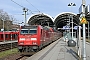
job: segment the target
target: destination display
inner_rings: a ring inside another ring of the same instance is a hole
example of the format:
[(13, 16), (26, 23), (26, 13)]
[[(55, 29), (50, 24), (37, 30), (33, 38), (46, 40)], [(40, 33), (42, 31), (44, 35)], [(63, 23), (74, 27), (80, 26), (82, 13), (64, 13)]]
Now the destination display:
[(36, 29), (38, 27), (36, 26), (21, 26), (21, 29)]

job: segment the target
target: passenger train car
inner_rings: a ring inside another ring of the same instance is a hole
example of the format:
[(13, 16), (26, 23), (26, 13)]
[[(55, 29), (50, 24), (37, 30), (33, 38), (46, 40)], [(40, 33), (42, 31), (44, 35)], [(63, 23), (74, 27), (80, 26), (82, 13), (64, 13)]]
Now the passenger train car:
[(43, 27), (40, 25), (32, 25), (30, 26), (21, 26), (20, 29), (18, 37), (18, 48), (20, 52), (24, 52), (37, 51), (40, 49), (43, 49), (41, 48), (56, 40), (61, 37), (60, 34), (60, 33), (53, 32), (55, 31), (50, 27), (47, 26)]
[(6, 41), (17, 40), (18, 40), (18, 31), (3, 31), (5, 32), (1, 31), (0, 32), (0, 42)]

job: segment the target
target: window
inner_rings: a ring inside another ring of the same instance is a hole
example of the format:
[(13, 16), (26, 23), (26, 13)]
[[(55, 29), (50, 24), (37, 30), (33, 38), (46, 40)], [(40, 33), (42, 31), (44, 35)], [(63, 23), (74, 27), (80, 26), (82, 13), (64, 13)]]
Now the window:
[(37, 32), (37, 30), (33, 30), (33, 29), (28, 32), (31, 34), (36, 34)]
[(21, 32), (19, 33), (24, 34), (36, 34), (37, 32), (37, 30), (35, 29), (21, 29)]
[(24, 34), (28, 34), (28, 29), (21, 29), (21, 32), (19, 33)]
[(1, 38), (3, 38), (3, 34), (1, 34)]
[(8, 34), (6, 34), (5, 38), (8, 38)]

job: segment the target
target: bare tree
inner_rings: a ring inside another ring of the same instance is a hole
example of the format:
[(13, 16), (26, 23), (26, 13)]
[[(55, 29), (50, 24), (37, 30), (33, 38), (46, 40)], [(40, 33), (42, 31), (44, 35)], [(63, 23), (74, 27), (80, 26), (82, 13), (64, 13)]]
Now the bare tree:
[(13, 17), (15, 16), (9, 15), (10, 19), (12, 22), (13, 24), (16, 20), (17, 19)]
[(3, 11), (4, 10), (0, 9), (0, 19), (3, 20), (10, 20), (8, 13)]
[(4, 29), (8, 30), (11, 29), (13, 23), (11, 22), (15, 21), (15, 20), (14, 16), (10, 15), (8, 15), (8, 13), (4, 11), (2, 10), (4, 9), (0, 9), (0, 29), (1, 29), (3, 25), (3, 20), (4, 22), (4, 27), (5, 25)]

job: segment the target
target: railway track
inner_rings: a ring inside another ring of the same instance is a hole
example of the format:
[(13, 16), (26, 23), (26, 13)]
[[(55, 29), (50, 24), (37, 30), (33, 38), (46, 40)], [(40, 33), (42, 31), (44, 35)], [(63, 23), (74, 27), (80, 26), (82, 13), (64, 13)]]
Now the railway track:
[(11, 43), (5, 44), (0, 44), (0, 52), (5, 51), (10, 49), (17, 48), (17, 42), (13, 43)]
[(26, 53), (21, 53), (19, 57), (17, 58), (16, 56), (16, 60), (24, 60), (28, 58), (34, 54), (38, 52), (27, 52), (29, 53), (24, 52)]
[[(17, 56), (15, 60), (25, 60), (34, 54), (38, 52), (39, 52), (39, 51), (35, 52), (34, 51), (32, 52), (22, 52), (18, 58)], [(46, 47), (45, 45), (40, 51), (43, 49)], [(46, 45), (48, 46), (49, 45), (51, 44)], [(50, 48), (50, 50), (51, 50), (51, 49)], [(47, 53), (48, 53), (48, 52), (47, 51)]]

